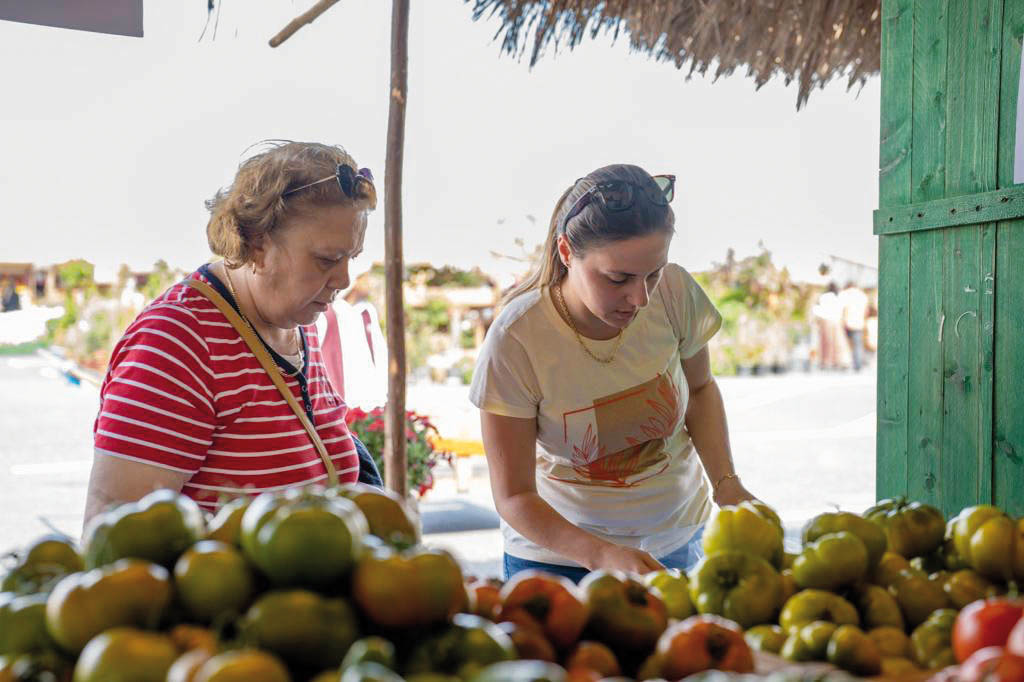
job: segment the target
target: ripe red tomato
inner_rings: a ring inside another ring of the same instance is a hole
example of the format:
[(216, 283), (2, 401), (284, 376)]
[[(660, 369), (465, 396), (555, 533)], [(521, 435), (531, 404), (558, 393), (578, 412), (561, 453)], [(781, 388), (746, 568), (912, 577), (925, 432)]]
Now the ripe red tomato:
[(1013, 628), (1008, 638), (1006, 646), (1007, 651), (1018, 656), (1024, 656), (1024, 617), (1022, 617)]
[(952, 641), (953, 649), (958, 662), (964, 662), (976, 651), (985, 647), (996, 646), (1002, 647), (1006, 644), (1010, 632), (1024, 614), (1024, 602), (999, 598), (975, 601), (967, 606), (958, 614), (953, 628)]
[(1006, 652), (1003, 647), (993, 646), (980, 649), (970, 656), (960, 667), (960, 674), (958, 679), (964, 682), (1024, 682), (1024, 657), (1014, 655)]

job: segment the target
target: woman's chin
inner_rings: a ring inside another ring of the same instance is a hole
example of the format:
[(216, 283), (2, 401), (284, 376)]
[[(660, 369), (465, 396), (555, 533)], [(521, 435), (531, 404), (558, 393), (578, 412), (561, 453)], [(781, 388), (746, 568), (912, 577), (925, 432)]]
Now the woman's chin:
[(613, 328), (618, 330), (622, 330), (629, 326), (636, 317), (635, 313), (626, 314), (617, 312), (612, 312), (605, 316), (602, 320), (604, 323)]
[(302, 326), (306, 326), (314, 324), (320, 317), (323, 311), (316, 309), (308, 309), (301, 312), (296, 318), (297, 323)]

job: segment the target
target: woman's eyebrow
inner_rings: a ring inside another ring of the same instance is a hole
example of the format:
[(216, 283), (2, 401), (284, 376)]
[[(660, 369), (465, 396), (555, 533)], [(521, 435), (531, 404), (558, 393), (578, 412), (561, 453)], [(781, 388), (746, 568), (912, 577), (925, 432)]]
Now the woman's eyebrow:
[(316, 249), (314, 250), (317, 255), (325, 257), (333, 257), (338, 258), (343, 257), (354, 258), (361, 254), (363, 250), (362, 248), (357, 250), (353, 249), (337, 249), (337, 250), (326, 248), (328, 249)]
[[(635, 276), (635, 273), (624, 271), (610, 271), (609, 274), (624, 276)], [(651, 273), (652, 274), (661, 270), (667, 265), (667, 261), (654, 269)]]

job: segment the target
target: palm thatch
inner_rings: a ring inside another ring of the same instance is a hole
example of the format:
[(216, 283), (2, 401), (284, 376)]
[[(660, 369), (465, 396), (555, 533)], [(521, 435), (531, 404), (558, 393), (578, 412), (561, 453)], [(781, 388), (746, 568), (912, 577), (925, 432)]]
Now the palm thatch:
[(780, 73), (788, 84), (795, 80), (799, 85), (797, 109), (805, 103), (813, 87), (822, 87), (834, 77), (849, 76), (848, 87), (863, 84), (880, 69), (880, 0), (466, 0), (474, 2), (473, 19), (498, 16), (502, 23), (495, 37), (501, 39), (503, 50), (518, 57), (524, 54), (532, 40), (531, 68), (549, 47), (567, 46), (571, 49), (580, 43), (588, 33), (592, 38), (603, 32), (628, 35), (633, 49), (663, 61), (672, 61), (680, 70), (689, 62), (688, 78), (697, 73), (703, 75), (712, 70), (715, 79), (744, 66), (758, 88)]

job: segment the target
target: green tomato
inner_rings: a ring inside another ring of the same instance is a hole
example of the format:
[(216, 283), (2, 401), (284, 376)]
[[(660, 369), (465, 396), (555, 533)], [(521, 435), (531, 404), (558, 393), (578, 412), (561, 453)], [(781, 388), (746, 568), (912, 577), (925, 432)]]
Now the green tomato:
[(907, 503), (903, 498), (882, 501), (865, 511), (864, 517), (880, 526), (886, 533), (888, 550), (907, 558), (927, 555), (939, 548), (944, 539), (946, 522), (941, 512), (934, 507), (918, 502)]
[(949, 603), (943, 588), (931, 581), (927, 577), (911, 571), (901, 571), (889, 588), (889, 592), (893, 595), (900, 607), (908, 626), (913, 628), (924, 622), (934, 611), (947, 607)]
[(262, 493), (252, 501), (242, 516), (240, 535), (242, 548), (245, 554), (275, 585), (326, 588), (337, 585), (352, 569), (362, 552), (362, 541), (367, 532), (367, 521), (354, 502), (337, 496), (326, 496), (322, 488), (315, 486), (308, 488), (293, 488), (278, 492)]
[(134, 559), (122, 559), (110, 565), (84, 572), (74, 573), (60, 580), (46, 601), (46, 622), (49, 633), (62, 648), (71, 653), (78, 653), (93, 637), (110, 628), (123, 625), (154, 629), (161, 623), (171, 602), (172, 588), (169, 573), (162, 566)]
[(971, 569), (963, 569), (955, 572), (945, 581), (942, 587), (951, 605), (957, 609), (962, 609), (972, 602), (982, 599), (993, 597), (999, 594), (999, 588), (994, 584)]
[(214, 656), (204, 663), (195, 674), (194, 682), (252, 682), (258, 680), (262, 682), (293, 682), (289, 672), (277, 657), (265, 651), (248, 649), (225, 652)]
[(453, 618), (451, 625), (438, 634), (420, 640), (409, 655), (405, 671), (408, 675), (435, 672), (452, 675), (465, 679), (472, 677), (491, 664), (503, 661), (513, 661), (516, 657), (515, 646), (507, 634), (492, 622), (475, 615), (460, 613)]
[(910, 639), (902, 628), (891, 626), (881, 626), (871, 630), (867, 633), (876, 643), (883, 658), (907, 658), (910, 654)]
[(773, 624), (761, 624), (745, 630), (744, 636), (748, 644), (753, 648), (762, 651), (774, 654), (779, 654), (787, 639), (786, 635), (780, 626)]
[(794, 562), (792, 570), (795, 579), (799, 587), (832, 590), (854, 583), (864, 578), (868, 569), (868, 553), (863, 543), (855, 534), (845, 531), (825, 534), (808, 544)]
[(46, 610), (47, 594), (18, 596), (13, 593), (0, 593), (0, 655), (15, 655), (48, 651), (56, 647), (46, 628)]
[(838, 667), (859, 676), (868, 676), (877, 675), (881, 670), (881, 654), (875, 641), (857, 627), (850, 625), (845, 625), (836, 629), (827, 646), (826, 657), (829, 662)]
[(25, 595), (43, 592), (49, 592), (59, 579), (68, 574), (83, 570), (84, 566), (82, 558), (71, 540), (64, 536), (51, 534), (41, 537), (26, 548), (19, 558), (18, 562), (4, 577), (0, 585), (0, 592), (14, 592)]
[(764, 516), (753, 506), (743, 504), (736, 506), (726, 506), (719, 509), (708, 522), (702, 538), (703, 549), (706, 555), (712, 555), (727, 550), (744, 551), (763, 558), (777, 568), (781, 568), (783, 557), (783, 534), (776, 522)]
[(941, 668), (957, 663), (952, 647), (952, 631), (958, 612), (953, 609), (942, 608), (934, 611), (922, 624), (915, 628), (910, 638), (912, 659), (920, 666), (929, 669)]
[(904, 619), (899, 605), (893, 596), (885, 589), (876, 585), (864, 583), (853, 587), (849, 593), (849, 599), (857, 608), (864, 628), (871, 629), (888, 626), (898, 628), (902, 631), (905, 627)]
[(265, 592), (248, 610), (242, 620), (241, 630), (247, 641), (279, 656), (295, 667), (308, 668), (315, 672), (330, 667), (338, 667), (352, 643), (358, 638), (357, 616), (347, 602), (339, 598), (326, 598), (307, 590), (293, 589)]
[(190, 615), (199, 623), (211, 623), (222, 617), (240, 614), (249, 603), (255, 588), (255, 577), (251, 568), (239, 550), (233, 546), (215, 540), (205, 540), (197, 543), (183, 553), (174, 566), (175, 587), (178, 597)]
[(782, 586), (778, 574), (766, 560), (748, 553), (737, 551), (722, 551), (713, 555), (703, 557), (690, 573), (690, 596), (699, 613), (719, 615), (734, 621), (744, 628), (771, 621), (779, 602)]
[(241, 548), (241, 520), (251, 501), (250, 497), (237, 497), (230, 500), (220, 507), (214, 517), (209, 523), (207, 528), (206, 539), (213, 540)]
[(677, 569), (667, 569), (649, 573), (644, 576), (644, 584), (656, 593), (664, 602), (669, 617), (678, 620), (682, 620), (694, 614), (695, 610), (689, 591), (689, 582), (687, 576)]
[(361, 483), (351, 483), (341, 485), (328, 491), (328, 495), (339, 495), (353, 501), (363, 513), (368, 523), (369, 532), (389, 544), (401, 549), (416, 545), (420, 540), (420, 525), (415, 514), (411, 512), (401, 497), (392, 491)]
[(420, 547), (400, 552), (380, 542), (373, 550), (365, 553), (358, 561), (352, 578), (351, 589), (352, 598), (365, 616), (376, 625), (387, 628), (415, 627), (447, 622), (453, 615), (467, 608), (468, 597), (459, 563), (445, 550), (430, 550)]
[(952, 538), (957, 554), (970, 567), (989, 580), (1008, 582), (1018, 579), (1024, 580), (1024, 519), (1016, 522), (998, 508), (991, 505), (979, 505), (963, 509), (954, 521)]
[[(661, 634), (667, 628), (668, 618), (665, 604), (634, 576), (616, 571), (596, 570), (590, 572), (580, 583), (579, 587), (585, 595), (591, 614), (588, 627), (593, 631), (598, 640), (609, 646), (621, 659), (652, 650)], [(691, 598), (695, 582), (690, 579)]]
[(134, 503), (123, 504), (92, 517), (84, 533), (85, 562), (86, 568), (96, 568), (124, 558), (143, 559), (169, 568), (187, 548), (203, 537), (205, 530), (204, 516), (196, 502), (184, 495), (167, 489), (154, 491)]
[(802, 536), (804, 546), (827, 534), (845, 531), (852, 533), (864, 544), (868, 554), (868, 569), (872, 570), (878, 563), (886, 549), (887, 541), (884, 530), (878, 525), (856, 514), (844, 512), (824, 513), (813, 518), (803, 529)]
[(858, 613), (854, 606), (842, 597), (826, 591), (814, 589), (807, 589), (798, 593), (788, 600), (780, 613), (779, 623), (785, 632), (790, 633), (808, 623), (821, 620), (835, 623), (839, 625), (846, 624), (858, 625), (860, 621)]
[(74, 668), (73, 682), (164, 682), (169, 669), (180, 653), (168, 636), (127, 627), (115, 627), (107, 630), (90, 640), (82, 651)]
[(839, 626), (834, 623), (826, 621), (814, 621), (804, 625), (789, 635), (781, 650), (781, 656), (787, 660), (798, 662), (825, 660), (828, 645), (831, 638)]

